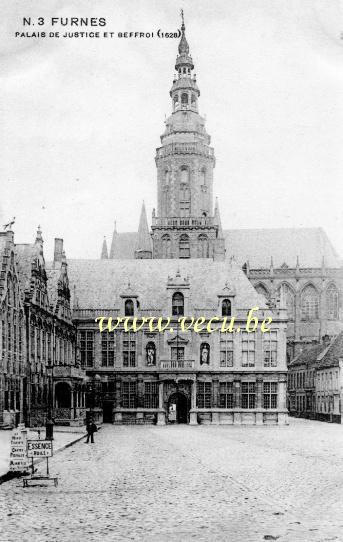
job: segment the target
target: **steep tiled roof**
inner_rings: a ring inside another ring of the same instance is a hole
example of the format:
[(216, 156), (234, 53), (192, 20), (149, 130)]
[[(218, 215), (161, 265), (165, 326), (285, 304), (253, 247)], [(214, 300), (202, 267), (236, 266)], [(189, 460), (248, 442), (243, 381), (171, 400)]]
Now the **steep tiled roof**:
[(172, 260), (144, 259), (142, 260), (68, 260), (68, 272), (72, 294), (75, 284), (79, 308), (91, 309), (112, 308), (119, 307), (121, 301), (120, 296), (127, 289), (129, 281), (133, 292), (139, 296), (142, 309), (164, 309), (166, 304), (166, 288), (169, 277), (175, 277), (179, 270), (182, 279), (189, 276), (191, 301), (193, 307), (201, 309), (216, 309), (218, 300), (217, 295), (227, 283), (230, 288), (234, 288), (236, 293), (235, 304), (237, 308), (249, 309), (254, 306), (265, 308), (265, 299), (257, 293), (240, 268), (234, 264), (226, 262), (216, 262), (206, 259)]
[(294, 367), (302, 364), (311, 363), (316, 363), (318, 356), (328, 347), (323, 344), (317, 344), (315, 345), (310, 345), (304, 348), (305, 349), (301, 352), (290, 362), (289, 367)]
[(34, 244), (15, 244), (15, 250), (17, 257), (18, 265), (19, 279), (24, 290), (30, 286), (31, 277), (32, 261), (36, 252), (36, 248)]
[(297, 255), (299, 259), (300, 268), (309, 267), (321, 267), (323, 256), (327, 267), (337, 268), (341, 266), (341, 260), (331, 244), (326, 234), (322, 228), (280, 228), (276, 229), (224, 230), (226, 242), (227, 255), (233, 255), (238, 264), (242, 265), (249, 259), (250, 269), (263, 268), (269, 268), (272, 256), (274, 267), (280, 267), (284, 263), (293, 268), (296, 266)]
[(114, 237), (113, 237), (110, 257), (114, 259), (121, 259), (119, 260), (128, 259), (134, 259), (134, 253), (136, 249), (138, 240), (138, 232), (126, 232), (124, 233), (113, 233)]
[(334, 339), (327, 350), (321, 358), (318, 363), (317, 368), (334, 367), (339, 365), (339, 359), (343, 359), (343, 331)]
[[(240, 267), (249, 259), (250, 269), (263, 268), (269, 268), (272, 256), (274, 267), (280, 267), (285, 263), (290, 267), (295, 268), (298, 256), (300, 268), (313, 267), (320, 268), (324, 257), (326, 267), (337, 268), (341, 267), (341, 260), (322, 228), (282, 228), (278, 229), (258, 229), (224, 230), (224, 235), (226, 242), (226, 259), (233, 257)], [(115, 233), (115, 249), (113, 259), (133, 259), (138, 237), (137, 232), (128, 232), (124, 233)]]

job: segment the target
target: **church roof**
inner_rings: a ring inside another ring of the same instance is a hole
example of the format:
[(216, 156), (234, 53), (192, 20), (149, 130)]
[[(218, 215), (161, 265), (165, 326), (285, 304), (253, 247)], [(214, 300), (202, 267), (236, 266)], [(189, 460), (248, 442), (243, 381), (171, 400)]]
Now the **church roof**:
[[(263, 268), (269, 269), (271, 257), (273, 257), (274, 268), (280, 268), (285, 262), (290, 268), (295, 268), (297, 257), (299, 257), (299, 264), (301, 268), (313, 267), (320, 268), (324, 257), (326, 267), (337, 268), (341, 267), (341, 259), (333, 247), (325, 232), (322, 228), (280, 228), (276, 229), (254, 229), (224, 230), (224, 235), (226, 242), (226, 258), (230, 259), (233, 255), (236, 262), (240, 267), (249, 260), (250, 269)], [(129, 232), (125, 233), (116, 233), (114, 259), (133, 259), (138, 237), (137, 232)]]
[(293, 269), (296, 265), (297, 257), (299, 257), (299, 264), (300, 268), (313, 267), (320, 268), (324, 257), (326, 267), (337, 268), (341, 267), (341, 260), (322, 228), (278, 228), (276, 229), (259, 229), (225, 230), (224, 235), (226, 242), (227, 255), (234, 256), (237, 263), (242, 266), (249, 259), (250, 269), (263, 268), (269, 268), (272, 256), (274, 268), (279, 268), (285, 263)]
[(218, 290), (224, 288), (225, 284), (235, 289), (235, 307), (243, 309), (249, 309), (254, 306), (266, 308), (264, 297), (258, 294), (246, 277), (242, 270), (233, 263), (223, 262), (217, 262), (207, 259), (200, 259), (178, 260), (145, 259), (141, 260), (68, 260), (68, 274), (72, 294), (75, 286), (79, 309), (105, 309), (119, 307), (121, 302), (120, 296), (126, 291), (129, 283), (133, 291), (139, 298), (142, 309), (166, 310), (166, 288), (169, 277), (175, 277), (179, 270), (181, 277), (189, 277), (191, 301), (193, 307), (199, 309), (216, 309), (218, 305)]

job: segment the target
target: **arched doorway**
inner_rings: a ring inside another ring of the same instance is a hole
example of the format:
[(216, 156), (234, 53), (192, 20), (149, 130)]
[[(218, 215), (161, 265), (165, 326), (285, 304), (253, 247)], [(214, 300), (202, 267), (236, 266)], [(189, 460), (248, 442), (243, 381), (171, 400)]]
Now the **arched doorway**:
[(177, 423), (179, 424), (184, 423), (188, 423), (189, 419), (189, 406), (187, 396), (180, 392), (177, 392), (172, 394), (169, 398), (168, 403), (168, 421), (171, 423)]

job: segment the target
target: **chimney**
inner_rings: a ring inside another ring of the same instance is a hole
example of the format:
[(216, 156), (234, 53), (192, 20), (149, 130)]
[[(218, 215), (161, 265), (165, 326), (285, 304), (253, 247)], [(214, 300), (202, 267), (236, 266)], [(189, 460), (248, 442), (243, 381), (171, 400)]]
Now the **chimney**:
[(54, 249), (54, 264), (58, 262), (60, 263), (62, 261), (63, 257), (63, 239), (59, 238), (55, 238)]

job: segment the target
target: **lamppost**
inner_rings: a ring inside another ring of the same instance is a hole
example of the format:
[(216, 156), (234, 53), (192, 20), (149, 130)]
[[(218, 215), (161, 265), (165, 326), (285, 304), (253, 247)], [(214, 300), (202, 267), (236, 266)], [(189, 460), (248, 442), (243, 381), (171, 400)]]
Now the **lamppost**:
[(53, 433), (53, 429), (54, 423), (52, 417), (52, 412), (53, 406), (52, 402), (53, 398), (52, 380), (53, 374), (53, 366), (51, 365), (46, 366), (46, 371), (48, 379), (48, 404), (47, 408), (46, 429), (46, 440), (54, 440)]
[(98, 374), (94, 374), (92, 378), (88, 377), (88, 384), (89, 400), (90, 398), (89, 405), (89, 418), (92, 419), (94, 415), (93, 411), (95, 410), (96, 404), (96, 395), (98, 384), (99, 383), (101, 379), (99, 375)]

